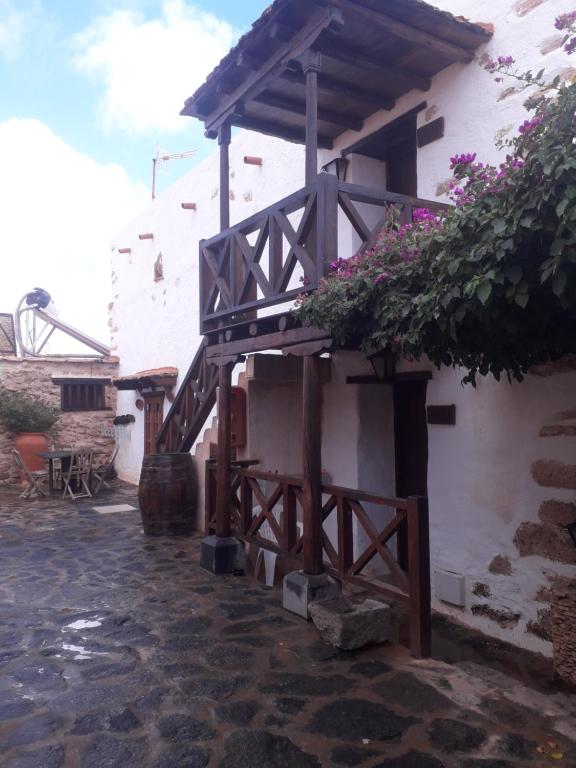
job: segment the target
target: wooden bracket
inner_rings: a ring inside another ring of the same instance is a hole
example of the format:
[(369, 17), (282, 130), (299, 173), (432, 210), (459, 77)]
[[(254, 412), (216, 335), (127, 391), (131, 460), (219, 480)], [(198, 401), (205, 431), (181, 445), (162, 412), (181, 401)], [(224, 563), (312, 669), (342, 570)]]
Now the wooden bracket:
[(236, 364), (245, 360), (245, 356), (236, 354), (232, 354), (230, 355), (213, 356), (207, 359), (208, 364), (213, 365), (217, 367), (221, 367), (225, 366), (229, 364)]
[(282, 355), (305, 356), (313, 355), (329, 351), (333, 348), (334, 341), (331, 337), (319, 340), (307, 342), (286, 347), (282, 349)]

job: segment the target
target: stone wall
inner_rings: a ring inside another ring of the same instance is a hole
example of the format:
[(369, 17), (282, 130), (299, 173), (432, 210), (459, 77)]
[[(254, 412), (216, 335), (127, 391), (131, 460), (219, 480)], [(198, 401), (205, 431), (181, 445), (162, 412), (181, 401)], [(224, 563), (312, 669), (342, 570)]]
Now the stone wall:
[[(47, 358), (21, 358), (0, 356), (0, 385), (34, 396), (55, 406), (60, 407), (60, 387), (52, 382), (52, 377), (84, 377), (105, 378), (117, 375), (118, 362), (113, 358), (104, 361), (68, 358), (51, 359)], [(116, 391), (112, 386), (106, 386), (106, 407), (110, 410), (96, 411), (63, 412), (55, 424), (47, 434), (50, 441), (57, 445), (87, 445), (106, 450), (113, 448), (114, 441), (111, 428), (116, 406)], [(5, 484), (16, 479), (11, 452), (13, 445), (13, 435), (6, 431), (0, 423), (0, 484)]]
[(552, 603), (552, 635), (554, 650), (554, 663), (555, 669), (559, 676), (571, 683), (576, 684), (576, 580), (555, 590)]

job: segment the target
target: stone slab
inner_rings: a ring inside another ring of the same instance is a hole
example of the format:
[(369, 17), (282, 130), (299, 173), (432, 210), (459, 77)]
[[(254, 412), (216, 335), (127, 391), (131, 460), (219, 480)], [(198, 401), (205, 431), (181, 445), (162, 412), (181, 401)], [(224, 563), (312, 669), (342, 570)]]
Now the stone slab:
[(340, 596), (313, 602), (309, 605), (309, 614), (324, 641), (344, 650), (352, 650), (368, 644), (386, 642), (390, 640), (390, 607), (378, 601), (369, 599), (357, 604), (353, 603), (346, 598)]
[(136, 511), (136, 508), (128, 504), (115, 504), (117, 505), (98, 506), (94, 506), (93, 510), (101, 514), (106, 514)]

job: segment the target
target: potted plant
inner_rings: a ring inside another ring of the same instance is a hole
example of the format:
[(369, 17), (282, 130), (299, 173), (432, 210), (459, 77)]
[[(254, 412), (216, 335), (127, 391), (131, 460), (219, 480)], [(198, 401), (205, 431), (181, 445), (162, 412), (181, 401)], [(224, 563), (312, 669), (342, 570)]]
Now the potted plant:
[(58, 409), (36, 398), (0, 386), (0, 420), (8, 431), (14, 435), (14, 445), (21, 455), (23, 462), (30, 471), (44, 469), (44, 460), (35, 453), (48, 449), (48, 439), (44, 433), (53, 426), (59, 415)]

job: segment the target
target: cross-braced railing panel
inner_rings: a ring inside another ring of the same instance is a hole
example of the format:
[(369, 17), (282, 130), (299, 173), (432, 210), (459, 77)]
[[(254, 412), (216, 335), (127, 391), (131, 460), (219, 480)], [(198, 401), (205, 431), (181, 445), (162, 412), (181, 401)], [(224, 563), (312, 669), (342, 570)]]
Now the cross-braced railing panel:
[(204, 342), (199, 348), (156, 438), (156, 448), (159, 453), (172, 453), (189, 451), (205, 423), (207, 418), (215, 403), (218, 378), (218, 369), (207, 362)]
[(203, 332), (212, 330), (220, 324), (226, 325), (248, 319), (259, 309), (294, 300), (304, 285), (312, 289), (316, 287), (320, 276), (316, 257), (317, 223), (317, 189), (311, 188), (302, 190), (257, 214), (246, 221), (221, 233), (217, 237), (200, 242), (201, 323)]
[[(429, 652), (430, 632), (430, 586), (427, 500), (421, 497), (391, 498), (333, 485), (322, 485), (323, 503), (319, 513), (322, 517), (322, 541), (325, 570), (337, 579), (408, 605), (410, 619), (411, 647), (416, 655), (425, 655)], [(277, 553), (282, 571), (301, 566), (304, 537), (305, 533), (302, 528), (303, 488), (301, 478), (242, 467), (232, 467), (230, 510), (232, 531), (241, 541)], [(207, 465), (206, 494), (206, 531), (211, 532), (215, 525), (214, 497), (216, 464), (210, 461)], [(398, 560), (394, 538), (399, 533), (407, 542), (407, 567), (403, 568)], [(384, 566), (367, 573), (367, 567), (374, 559)]]

